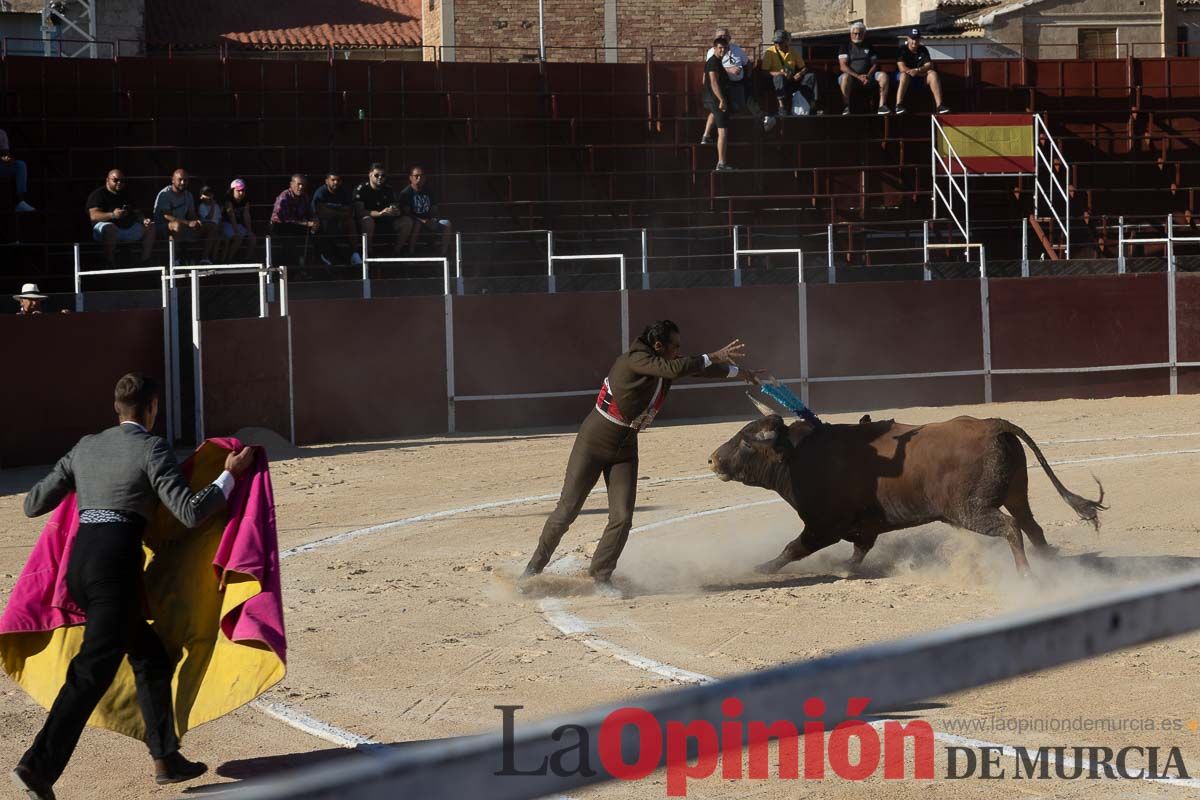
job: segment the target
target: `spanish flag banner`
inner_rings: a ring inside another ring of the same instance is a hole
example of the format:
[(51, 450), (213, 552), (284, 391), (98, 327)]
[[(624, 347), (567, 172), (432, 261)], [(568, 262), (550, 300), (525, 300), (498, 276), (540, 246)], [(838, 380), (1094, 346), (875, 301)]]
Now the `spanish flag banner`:
[(962, 173), (964, 168), (968, 174), (1008, 173), (1033, 173), (1035, 169), (1035, 150), (1033, 120), (1030, 114), (948, 114), (937, 118), (946, 136), (937, 138), (937, 151), (945, 159), (951, 147), (962, 162), (961, 167), (956, 159), (950, 159), (949, 170), (954, 173)]

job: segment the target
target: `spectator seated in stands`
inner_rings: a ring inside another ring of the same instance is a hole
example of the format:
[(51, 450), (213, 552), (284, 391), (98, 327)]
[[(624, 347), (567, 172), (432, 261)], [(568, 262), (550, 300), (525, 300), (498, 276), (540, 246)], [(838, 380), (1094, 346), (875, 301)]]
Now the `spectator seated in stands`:
[(213, 190), (208, 186), (203, 186), (200, 192), (200, 200), (197, 214), (204, 232), (204, 251), (200, 264), (228, 263), (225, 259), (225, 241), (222, 228), (222, 212), (220, 204), (216, 202)]
[(839, 48), (838, 57), (840, 70), (839, 81), (845, 104), (843, 114), (851, 113), (851, 95), (858, 86), (869, 88), (872, 83), (878, 86), (879, 97), (878, 114), (890, 113), (887, 103), (888, 81), (887, 74), (877, 68), (878, 57), (874, 50), (866, 41), (866, 27), (862, 20), (856, 20), (851, 25), (849, 39)]
[(897, 64), (898, 83), (895, 113), (900, 114), (905, 113), (904, 99), (910, 85), (927, 84), (934, 100), (936, 113), (943, 114), (950, 110), (944, 105), (940, 78), (936, 70), (928, 49), (920, 43), (920, 30), (913, 27), (905, 37), (905, 46), (901, 48)]
[(362, 264), (357, 237), (357, 229), (354, 197), (348, 187), (343, 186), (340, 174), (328, 173), (323, 184), (313, 194), (313, 209), (322, 231), (318, 244), (321, 259), (325, 264), (344, 263), (345, 253), (339, 253), (339, 242), (347, 242), (350, 263), (356, 265)]
[[(753, 69), (752, 60), (741, 47), (734, 43), (728, 29), (722, 26), (715, 33), (714, 38), (725, 38), (728, 42), (728, 46), (722, 59), (722, 63), (729, 78), (729, 87), (728, 98), (731, 113), (737, 113), (744, 109), (748, 109), (753, 117), (761, 118), (764, 130), (769, 131), (773, 129), (777, 122), (775, 118), (764, 114), (753, 93), (753, 82), (751, 76)], [(711, 143), (713, 121), (710, 115), (701, 143)], [(706, 61), (716, 53), (711, 47), (704, 57)]]
[(6, 131), (0, 129), (0, 176), (14, 178), (16, 191), (14, 210), (20, 213), (29, 213), (37, 210), (26, 201), (26, 196), (28, 189), (27, 167), (25, 162), (12, 158), (8, 137)]
[(156, 233), (152, 218), (139, 210), (125, 188), (125, 177), (119, 169), (113, 169), (107, 174), (105, 185), (94, 190), (87, 199), (86, 209), (92, 228), (93, 239), (103, 245), (105, 262), (110, 269), (115, 266), (116, 247), (120, 243), (142, 242), (140, 266), (148, 266), (151, 259)]
[[(250, 215), (250, 206), (245, 183), (242, 179), (236, 178), (231, 183), (224, 201), (224, 220), (222, 224), (222, 235), (227, 241), (226, 258), (229, 263), (255, 263), (254, 258), (256, 239)], [(242, 247), (245, 242), (244, 253)]]
[(160, 191), (156, 197), (153, 213), (158, 235), (170, 238), (178, 243), (196, 241), (201, 235), (216, 236), (216, 230), (205, 231), (197, 215), (194, 197), (187, 189), (188, 173), (182, 169), (176, 169), (172, 175), (171, 183)]
[(410, 255), (414, 255), (420, 234), (424, 231), (441, 236), (441, 257), (448, 257), (453, 239), (453, 230), (449, 220), (437, 218), (437, 206), (433, 195), (426, 187), (426, 176), (422, 166), (415, 166), (410, 170), (409, 185), (402, 190), (398, 199), (399, 204), (406, 214), (403, 220), (404, 227), (408, 230), (408, 249)]
[(42, 313), (42, 305), (47, 296), (41, 293), (36, 283), (27, 283), (22, 286), (21, 292), (12, 296), (18, 305), (17, 315), (24, 316), (30, 316)]
[(318, 232), (319, 224), (313, 211), (312, 202), (306, 190), (306, 177), (300, 174), (294, 174), (287, 189), (280, 193), (275, 201), (270, 220), (270, 233), (276, 243), (273, 252), (275, 262), (289, 266), (299, 266), (305, 263), (309, 249), (309, 236)]
[(764, 52), (761, 64), (762, 69), (770, 75), (777, 100), (779, 104), (776, 116), (785, 117), (793, 107), (793, 95), (798, 91), (804, 100), (811, 113), (822, 114), (818, 108), (819, 96), (819, 86), (817, 74), (807, 68), (800, 54), (790, 47), (790, 34), (784, 30), (778, 30), (774, 32), (773, 45)]
[[(716, 140), (718, 159), (715, 171), (728, 171), (733, 169), (726, 163), (727, 131), (730, 112), (729, 77), (723, 66), (723, 59), (729, 43), (725, 38), (718, 37), (713, 41), (713, 54), (706, 59), (704, 70), (705, 80), (703, 105), (710, 111), (706, 127), (706, 131), (716, 128), (717, 136)], [(702, 139), (702, 143), (710, 143), (712, 139), (707, 133)]]
[(362, 233), (367, 237), (368, 253), (372, 252), (375, 235), (383, 235), (395, 237), (395, 251), (398, 255), (408, 240), (400, 234), (408, 232), (401, 227), (402, 210), (395, 192), (388, 184), (388, 178), (384, 166), (379, 163), (371, 164), (367, 182), (358, 185), (353, 193)]

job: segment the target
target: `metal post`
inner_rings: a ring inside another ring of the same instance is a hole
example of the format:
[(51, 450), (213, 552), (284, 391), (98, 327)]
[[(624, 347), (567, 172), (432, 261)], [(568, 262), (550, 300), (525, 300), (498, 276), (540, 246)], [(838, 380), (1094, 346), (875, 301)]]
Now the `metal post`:
[(1126, 274), (1126, 269), (1125, 239), (1124, 232), (1124, 217), (1120, 216), (1118, 220), (1118, 270), (1118, 274)]
[(930, 115), (931, 131), (931, 135), (930, 139), (931, 147), (931, 159), (930, 159), (932, 175), (932, 218), (937, 218), (938, 214), (938, 194), (937, 189), (938, 167), (939, 161), (937, 155), (937, 133), (940, 128), (935, 115)]
[(368, 252), (368, 238), (365, 232), (362, 236), (362, 251), (361, 255), (362, 265), (362, 290), (364, 299), (371, 299), (371, 291), (369, 271)]
[(193, 270), (190, 277), (191, 281), (191, 305), (193, 348), (194, 413), (195, 434), (197, 443), (204, 442), (202, 369), (201, 328), (199, 316), (199, 270)]
[(800, 284), (804, 284), (804, 271), (803, 254), (802, 250), (798, 249), (797, 254), (798, 282)]
[(84, 309), (84, 300), (82, 290), (81, 265), (81, 248), (79, 243), (75, 243), (73, 247), (74, 277), (75, 305), (75, 312), (82, 312)]
[[(266, 276), (267, 302), (268, 304), (274, 301), (274, 285), (272, 279), (273, 255), (270, 243), (270, 236), (266, 237), (265, 260), (264, 265), (266, 269)], [(268, 312), (260, 316), (269, 316)]]
[(1176, 304), (1177, 272), (1174, 251), (1173, 214), (1167, 217), (1167, 242), (1168, 256), (1167, 261), (1168, 319), (1169, 371), (1169, 390), (1171, 395), (1178, 395), (1177, 340), (1177, 309)]
[(449, 260), (450, 259), (444, 258), (442, 260), (443, 264), (444, 280), (444, 294), (448, 296), (451, 294), (451, 282)]
[(1023, 219), (1021, 230), (1022, 249), (1021, 268), (1021, 277), (1030, 277), (1030, 272), (1028, 248), (1028, 243), (1029, 223), (1028, 219)]
[(806, 405), (810, 404), (809, 344), (807, 304), (807, 284), (801, 281), (798, 286), (798, 305), (800, 368), (801, 378), (801, 399)]
[(646, 228), (641, 228), (641, 260), (642, 282), (642, 289), (648, 290), (650, 287), (648, 268), (648, 237)]
[(929, 241), (930, 237), (929, 220), (923, 221), (923, 279), (929, 282), (932, 278), (929, 256)]
[(622, 352), (628, 346), (629, 332), (628, 291), (626, 272), (626, 264), (625, 257), (622, 253), (619, 258), (620, 280), (619, 284), (621, 303), (621, 346)]
[(288, 298), (288, 278), (286, 266), (280, 267), (280, 317), (287, 317), (289, 313)]
[(456, 416), (455, 397), (456, 393), (455, 380), (455, 357), (453, 309), (455, 300), (453, 296), (447, 294), (444, 298), (444, 337), (446, 372), (447, 413), (447, 431), (453, 434), (456, 430)]
[[(170, 297), (166, 268), (160, 268), (159, 280), (160, 284), (160, 295), (163, 319), (164, 377), (169, 384), (171, 374), (172, 356)], [(168, 401), (163, 405), (165, 420), (165, 427), (166, 439), (170, 443), (175, 441), (175, 426), (172, 397), (167, 397)], [(174, 389), (168, 386), (166, 391), (174, 393)]]
[(462, 266), (462, 233), (455, 232), (455, 239), (456, 285), (456, 293), (462, 296), (465, 292), (465, 284)]
[(539, 60), (543, 62), (546, 60), (545, 55), (544, 22), (544, 0), (538, 0), (538, 30), (539, 52)]
[(985, 258), (982, 245), (980, 245), (980, 292), (982, 335), (982, 348), (984, 379), (984, 399), (986, 403), (991, 403), (993, 399), (992, 382), (992, 365), (990, 319), (990, 298)]
[(836, 271), (834, 257), (834, 227), (831, 222), (827, 228), (827, 261), (828, 283), (832, 284), (836, 283)]
[(739, 264), (739, 225), (732, 225), (733, 255), (733, 259), (732, 263), (733, 271), (733, 284), (735, 288), (741, 286), (741, 272)]
[(548, 293), (555, 293), (556, 289), (556, 283), (553, 264), (554, 247), (553, 238), (553, 232), (548, 230), (546, 234), (547, 264)]
[(259, 269), (258, 275), (259, 293), (259, 318), (266, 319), (269, 315), (269, 310), (266, 291), (267, 285), (267, 269)]
[(179, 291), (176, 280), (175, 269), (175, 240), (168, 240), (168, 262), (172, 348), (171, 353), (171, 387), (173, 414), (177, 437), (181, 438), (183, 426), (182, 417), (182, 400), (181, 363), (180, 354), (181, 348)]

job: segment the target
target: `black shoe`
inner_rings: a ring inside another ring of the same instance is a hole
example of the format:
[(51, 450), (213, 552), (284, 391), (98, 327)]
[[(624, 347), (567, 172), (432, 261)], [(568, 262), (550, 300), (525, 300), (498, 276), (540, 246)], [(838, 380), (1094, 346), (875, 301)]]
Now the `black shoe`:
[(628, 599), (623, 591), (613, 585), (610, 580), (604, 580), (596, 579), (594, 582), (594, 591), (597, 596), (609, 599)]
[(949, 113), (950, 109), (946, 105), (942, 104), (937, 107), (936, 112), (938, 115), (942, 114)]
[(906, 108), (901, 104), (897, 104), (895, 108), (895, 112), (898, 116), (906, 113)]
[(155, 759), (156, 783), (160, 785), (172, 784), (191, 780), (200, 776), (207, 772), (208, 767), (205, 763), (189, 761), (177, 751), (166, 758)]
[(852, 113), (850, 108), (848, 105), (842, 110), (842, 115), (849, 115)]
[(703, 135), (699, 143), (706, 145), (715, 143), (715, 139), (712, 137), (707, 135)]
[(50, 784), (40, 779), (30, 770), (24, 766), (20, 765), (11, 771), (11, 779), (14, 786), (20, 791), (24, 793), (29, 800), (57, 800)]
[(886, 104), (881, 104), (878, 108), (877, 114), (882, 115), (886, 115), (892, 112)]
[(730, 172), (735, 171), (733, 167), (724, 162), (718, 162), (713, 171), (722, 172)]

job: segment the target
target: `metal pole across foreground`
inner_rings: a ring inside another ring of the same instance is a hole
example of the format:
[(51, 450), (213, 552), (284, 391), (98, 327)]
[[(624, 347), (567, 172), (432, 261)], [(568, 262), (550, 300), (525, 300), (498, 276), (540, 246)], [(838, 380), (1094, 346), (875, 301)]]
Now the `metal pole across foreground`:
[[(824, 701), (826, 731), (846, 720), (850, 698), (870, 696), (870, 713), (881, 714), (904, 705), (1070, 663), (1200, 629), (1200, 577), (1193, 573), (1059, 606), (960, 625), (813, 660), (787, 664), (710, 683), (642, 696), (637, 704), (660, 724), (704, 722), (716, 727), (728, 720), (721, 707), (725, 698), (742, 701), (741, 718), (766, 721), (805, 719), (804, 702), (817, 695)], [(379, 748), (368, 758), (347, 759), (236, 787), (228, 793), (231, 800), (320, 800), (353, 797), (357, 800), (391, 800), (400, 796), (435, 800), (486, 797), (490, 800), (528, 800), (612, 779), (606, 771), (557, 775), (524, 773), (496, 776), (508, 758), (513, 765), (537, 764), (564, 746), (556, 730), (568, 724), (587, 731), (588, 757), (594, 768), (603, 766), (599, 753), (600, 727), (617, 706), (606, 706), (516, 727), (507, 748), (499, 733), (409, 744), (397, 749)], [(627, 765), (639, 760), (638, 736), (621, 736), (620, 756)], [(1075, 688), (1085, 700), (1085, 686)]]

